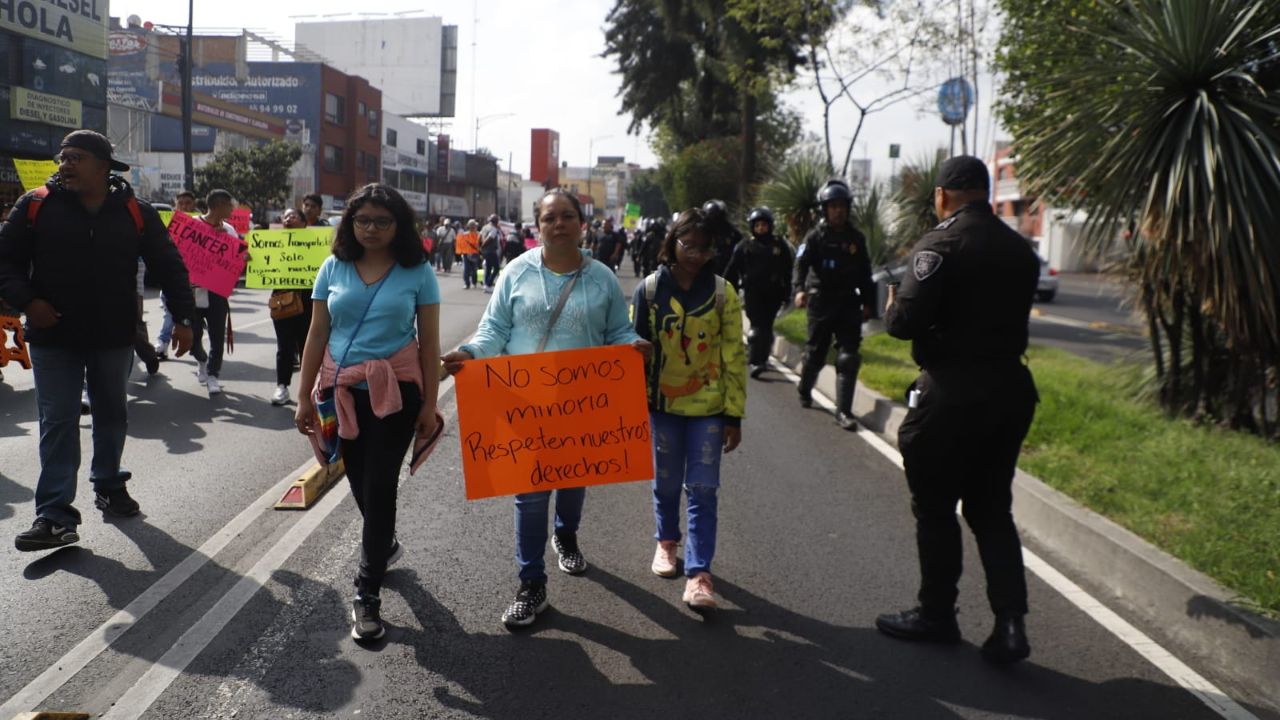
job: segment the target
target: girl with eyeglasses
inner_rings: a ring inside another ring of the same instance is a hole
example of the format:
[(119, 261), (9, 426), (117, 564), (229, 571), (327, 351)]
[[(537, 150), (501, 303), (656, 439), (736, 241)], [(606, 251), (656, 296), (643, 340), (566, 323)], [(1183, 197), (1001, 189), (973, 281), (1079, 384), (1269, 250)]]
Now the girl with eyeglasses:
[(335, 392), (342, 461), (363, 521), (361, 561), (355, 579), (356, 594), (352, 604), (353, 637), (359, 641), (375, 640), (385, 633), (380, 614), (380, 590), (386, 570), (402, 553), (395, 535), (396, 505), (400, 467), (415, 436), (423, 444), (436, 435), (439, 370), (439, 288), (416, 231), (413, 212), (395, 188), (371, 183), (351, 195), (334, 237), (331, 256), (321, 265), (312, 292), (313, 314), (304, 348), (295, 422), (300, 432), (309, 435), (317, 431), (313, 390)]
[(716, 609), (710, 570), (716, 547), (721, 455), (739, 446), (746, 399), (746, 372), (740, 303), (733, 285), (715, 274), (712, 261), (716, 256), (713, 229), (701, 209), (683, 211), (666, 235), (658, 254), (659, 269), (637, 287), (633, 301), (635, 332), (655, 345), (649, 364), (648, 387), (656, 476), (652, 486), (657, 544), (650, 571), (662, 577), (678, 576), (677, 547), (682, 538), (680, 512), (681, 490), (687, 495), (687, 539), (685, 544), (683, 601), (698, 613)]

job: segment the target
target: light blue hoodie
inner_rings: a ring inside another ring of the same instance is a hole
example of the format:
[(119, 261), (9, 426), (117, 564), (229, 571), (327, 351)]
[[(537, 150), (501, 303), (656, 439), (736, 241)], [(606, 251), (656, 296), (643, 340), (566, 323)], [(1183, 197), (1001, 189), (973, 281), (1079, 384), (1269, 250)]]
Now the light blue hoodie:
[[(534, 353), (546, 330), (548, 321), (562, 290), (573, 273), (557, 274), (543, 266), (541, 248), (534, 248), (512, 261), (502, 272), (474, 337), (460, 348), (477, 359), (495, 356)], [(629, 308), (616, 275), (602, 263), (593, 260), (585, 252), (582, 273), (572, 291), (546, 345), (546, 351), (573, 349), (607, 345), (629, 344), (639, 338), (629, 317)]]

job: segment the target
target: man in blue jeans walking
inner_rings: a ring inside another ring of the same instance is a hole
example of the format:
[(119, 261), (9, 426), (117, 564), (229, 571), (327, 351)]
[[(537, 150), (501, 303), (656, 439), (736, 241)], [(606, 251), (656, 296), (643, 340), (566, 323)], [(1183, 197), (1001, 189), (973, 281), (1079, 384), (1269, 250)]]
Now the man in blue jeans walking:
[(45, 185), (21, 197), (0, 229), (0, 298), (24, 312), (39, 416), (41, 470), (36, 489), (36, 518), (31, 529), (17, 535), (15, 545), (21, 552), (53, 548), (79, 541), (80, 512), (73, 506), (81, 457), (79, 431), (81, 385), (86, 385), (91, 402), (93, 451), (90, 473), (97, 508), (119, 517), (137, 515), (140, 508), (125, 488), (131, 474), (120, 467), (127, 427), (126, 382), (131, 369), (138, 312), (136, 297), (137, 260), (140, 256), (163, 285), (169, 309), (178, 323), (172, 336), (176, 357), (185, 354), (191, 346), (194, 303), (184, 263), (154, 208), (136, 199), (128, 182), (110, 172), (128, 170), (128, 166), (112, 158), (112, 147), (106, 137), (92, 130), (77, 130), (64, 137), (58, 157), (59, 169)]

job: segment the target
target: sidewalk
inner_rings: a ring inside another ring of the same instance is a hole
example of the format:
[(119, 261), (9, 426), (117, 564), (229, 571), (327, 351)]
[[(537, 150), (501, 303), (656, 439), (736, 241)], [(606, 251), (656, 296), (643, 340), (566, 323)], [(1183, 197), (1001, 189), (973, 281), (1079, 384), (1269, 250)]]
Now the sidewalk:
[[(1025, 539), (1114, 610), (1147, 628), (1161, 645), (1201, 667), (1212, 668), (1218, 679), (1239, 699), (1280, 710), (1280, 624), (1234, 605), (1232, 592), (1120, 526), (1086, 508), (1036, 478), (1019, 470), (1014, 482), (1014, 516)], [(858, 383), (853, 410), (860, 423), (896, 447), (898, 429), (906, 415), (906, 407)], [(774, 343), (774, 359), (798, 372), (804, 349), (779, 336)], [(821, 373), (815, 389), (829, 397), (835, 397), (835, 370), (828, 364)], [(875, 332), (870, 323), (863, 330)]]

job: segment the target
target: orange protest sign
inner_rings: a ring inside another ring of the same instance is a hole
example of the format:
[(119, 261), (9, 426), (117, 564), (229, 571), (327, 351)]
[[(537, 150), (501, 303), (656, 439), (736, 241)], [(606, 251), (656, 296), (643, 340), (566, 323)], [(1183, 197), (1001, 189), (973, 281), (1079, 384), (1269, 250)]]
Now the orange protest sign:
[(459, 425), (467, 499), (471, 499), (563, 488), (652, 479), (653, 475), (652, 439), (645, 390), (643, 355), (630, 346), (603, 347), (501, 357), (467, 362), (456, 378)]

